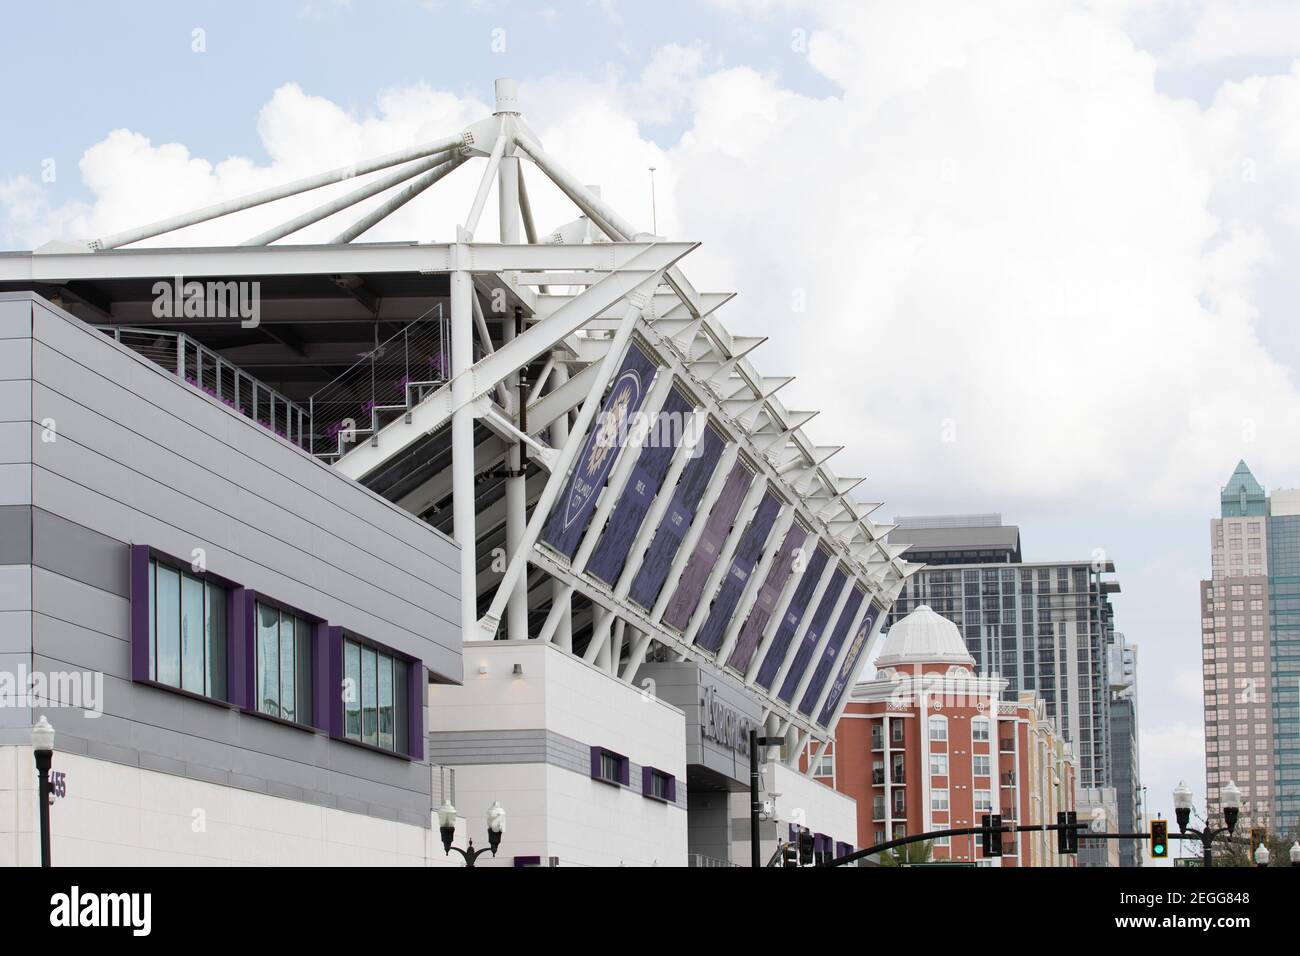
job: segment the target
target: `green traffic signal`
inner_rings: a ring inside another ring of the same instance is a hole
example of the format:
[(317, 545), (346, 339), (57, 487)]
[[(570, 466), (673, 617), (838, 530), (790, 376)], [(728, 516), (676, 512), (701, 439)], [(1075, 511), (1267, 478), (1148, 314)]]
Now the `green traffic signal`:
[(1150, 831), (1150, 849), (1152, 858), (1168, 858), (1168, 826), (1167, 821), (1161, 819), (1151, 820)]

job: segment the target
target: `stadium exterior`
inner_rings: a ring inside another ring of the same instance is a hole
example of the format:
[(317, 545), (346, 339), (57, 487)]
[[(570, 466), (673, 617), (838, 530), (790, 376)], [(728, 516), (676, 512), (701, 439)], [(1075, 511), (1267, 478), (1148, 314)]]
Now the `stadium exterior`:
[[(855, 840), (854, 802), (799, 772), (822, 752), (911, 566), (853, 494), (864, 479), (837, 475), (829, 462), (840, 447), (814, 445), (801, 429), (816, 412), (788, 409), (776, 393), (792, 379), (760, 373), (751, 356), (762, 340), (731, 334), (717, 314), (732, 294), (696, 290), (681, 268), (695, 244), (641, 233), (546, 153), (517, 110), (514, 83), (498, 80), (495, 114), (448, 138), (91, 242), (0, 255), (0, 453), (0, 615), (8, 622), (0, 670), (50, 679), (0, 715), (0, 795), (15, 811), (0, 814), (0, 863), (30, 863), (36, 850), (30, 726), (43, 715), (56, 727), (61, 793), (53, 808), (54, 853), (64, 862), (445, 862), (431, 811), (450, 800), (460, 809), (459, 838), (484, 842), (483, 812), (499, 799), (511, 815), (499, 864), (675, 865), (748, 861), (748, 729), (785, 740), (764, 755), (764, 853), (799, 819), (829, 848)], [(357, 242), (370, 227), (473, 159), (484, 162), (473, 203), (452, 244)], [(169, 246), (178, 230), (319, 189), (321, 203), (236, 247)], [(524, 170), (571, 199), (579, 218), (545, 234), (534, 224)], [(293, 245), (294, 232), (327, 218), (344, 226), (329, 243)], [(495, 186), (501, 243), (474, 241)], [(103, 675), (97, 700), (52, 675)]]

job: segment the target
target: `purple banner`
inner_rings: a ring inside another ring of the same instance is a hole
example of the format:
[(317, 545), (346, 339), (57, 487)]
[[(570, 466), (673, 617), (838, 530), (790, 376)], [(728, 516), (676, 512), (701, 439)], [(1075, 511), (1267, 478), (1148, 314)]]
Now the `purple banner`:
[(746, 673), (774, 611), (794, 563), (797, 552), (807, 537), (808, 531), (796, 522), (790, 526), (761, 586), (755, 603), (738, 636), (736, 644), (726, 663), (742, 675)]
[(790, 703), (801, 678), (811, 663), (812, 656), (820, 637), (830, 623), (830, 618), (847, 578), (842, 567), (837, 567), (833, 573), (826, 591), (814, 614), (802, 641), (796, 650), (794, 660), (777, 695), (783, 702)]
[(725, 634), (751, 574), (762, 555), (762, 551), (781, 507), (781, 502), (770, 490), (764, 494), (754, 517), (739, 544), (717, 595), (695, 641), (698, 646), (715, 653), (721, 648)]
[(681, 631), (686, 629), (695, 610), (701, 599), (703, 590), (718, 558), (719, 553), (732, 529), (737, 513), (754, 479), (754, 473), (738, 459), (727, 478), (702, 530), (701, 536), (680, 577), (676, 588), (666, 607), (662, 618), (663, 622)]
[(802, 714), (809, 715), (815, 705), (826, 682), (865, 597), (865, 592), (855, 586), (842, 611), (817, 663), (816, 669), (798, 708)]
[(861, 656), (865, 651), (868, 639), (881, 615), (881, 606), (873, 600), (867, 613), (856, 633), (817, 720), (821, 726), (826, 727), (834, 715), (853, 675)]
[(669, 469), (674, 454), (681, 443), (686, 422), (694, 407), (694, 402), (674, 387), (658, 415), (656, 423), (648, 434), (635, 466), (587, 565), (588, 573), (612, 587), (617, 583), (633, 543)]
[(615, 377), (596, 420), (556, 502), (541, 537), (542, 542), (570, 559), (576, 553), (600, 492), (626, 438), (631, 418), (639, 411), (655, 373), (656, 366), (636, 344), (629, 346), (621, 369)]
[(769, 691), (784, 660), (790, 643), (802, 620), (830, 557), (829, 551), (817, 546), (804, 572), (763, 661), (755, 683)]
[(629, 593), (630, 599), (646, 609), (652, 609), (665, 582), (683, 538), (693, 521), (701, 499), (715, 471), (725, 445), (724, 437), (710, 424), (704, 431), (695, 453), (684, 469), (669, 506), (650, 544)]

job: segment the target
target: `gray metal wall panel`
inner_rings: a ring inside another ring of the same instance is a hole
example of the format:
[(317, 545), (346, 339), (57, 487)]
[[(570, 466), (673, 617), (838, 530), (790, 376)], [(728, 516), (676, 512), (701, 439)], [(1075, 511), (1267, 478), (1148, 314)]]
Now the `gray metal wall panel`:
[(0, 422), (0, 464), (30, 463), (32, 430), (30, 422)]
[(0, 421), (15, 422), (27, 422), (32, 420), (31, 401), (31, 381), (18, 380), (16, 381), (0, 381)]
[(32, 552), (32, 510), (30, 506), (22, 505), (0, 506), (0, 565), (9, 565), (30, 564)]
[(130, 592), (129, 553), (127, 545), (36, 507), (32, 513), (31, 526), (35, 544), (32, 563), (36, 565), (128, 599)]
[(0, 298), (0, 339), (30, 338), (31, 330), (32, 302), (29, 298)]
[(0, 654), (30, 654), (32, 639), (32, 615), (26, 611), (0, 610)]
[(32, 466), (28, 464), (0, 464), (0, 506), (19, 505), (30, 505), (32, 501), (32, 485), (33, 475)]
[(12, 565), (8, 566), (0, 566), (0, 610), (9, 611), (30, 611), (32, 604), (31, 568), (27, 565)]

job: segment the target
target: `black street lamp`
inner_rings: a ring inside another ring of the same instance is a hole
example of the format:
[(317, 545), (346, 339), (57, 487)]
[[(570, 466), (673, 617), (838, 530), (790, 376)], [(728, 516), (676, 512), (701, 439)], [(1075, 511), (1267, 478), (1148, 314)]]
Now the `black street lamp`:
[(32, 728), (32, 744), (38, 779), (38, 793), (40, 816), (41, 867), (51, 867), (51, 841), (50, 808), (51, 795), (49, 778), (52, 764), (55, 731), (43, 714)]
[(440, 833), (446, 856), (453, 850), (462, 856), (467, 867), (474, 867), (478, 857), (489, 851), (495, 858), (505, 827), (505, 811), (496, 800), (486, 812), (489, 847), (474, 849), (472, 839), (468, 839), (466, 850), (453, 846), (457, 810), (448, 800), (437, 811), (440, 827)]
[(1232, 780), (1220, 790), (1220, 801), (1226, 827), (1216, 829), (1210, 826), (1208, 820), (1204, 831), (1188, 827), (1192, 806), (1192, 792), (1185, 782), (1180, 782), (1173, 795), (1177, 822), (1181, 833), (1190, 833), (1200, 838), (1203, 849), (1203, 862), (1205, 867), (1212, 867), (1212, 848), (1214, 839), (1225, 834), (1232, 836), (1238, 821), (1241, 802), (1241, 792)]

